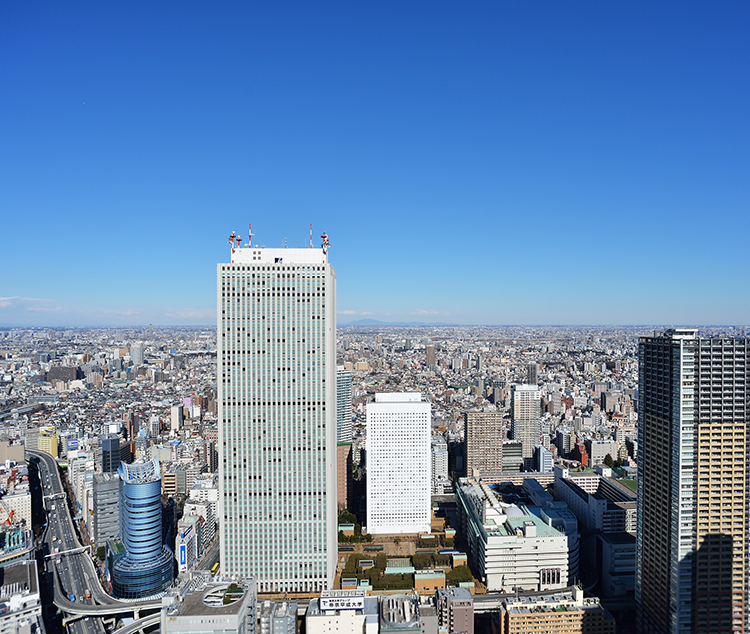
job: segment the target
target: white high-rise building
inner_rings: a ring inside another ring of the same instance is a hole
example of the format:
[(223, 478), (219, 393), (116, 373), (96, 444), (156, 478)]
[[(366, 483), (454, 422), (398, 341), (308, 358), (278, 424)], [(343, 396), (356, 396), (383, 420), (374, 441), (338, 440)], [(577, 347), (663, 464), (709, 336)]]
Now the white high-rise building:
[(337, 366), (336, 375), (336, 394), (337, 404), (336, 408), (337, 422), (337, 442), (342, 443), (351, 443), (352, 439), (352, 378), (351, 371), (346, 370), (344, 366)]
[(412, 393), (387, 393), (375, 394), (375, 403), (368, 403), (366, 409), (367, 431), (367, 531), (372, 534), (418, 533), (430, 531), (431, 451), (431, 407), (429, 402), (422, 401), (420, 392)]
[(336, 297), (336, 274), (323, 249), (233, 248), (231, 263), (217, 265), (217, 336), (219, 444), (219, 520), (221, 524), (220, 553), (223, 573), (256, 577), (259, 592), (316, 592), (332, 587), (337, 556), (335, 301)]
[(511, 395), (511, 432), (513, 440), (522, 442), (522, 454), (526, 469), (531, 471), (533, 460), (534, 448), (541, 443), (541, 392), (537, 386), (527, 385), (513, 385)]
[(170, 427), (171, 431), (175, 432), (179, 432), (182, 427), (183, 421), (183, 406), (181, 405), (171, 406), (171, 423)]

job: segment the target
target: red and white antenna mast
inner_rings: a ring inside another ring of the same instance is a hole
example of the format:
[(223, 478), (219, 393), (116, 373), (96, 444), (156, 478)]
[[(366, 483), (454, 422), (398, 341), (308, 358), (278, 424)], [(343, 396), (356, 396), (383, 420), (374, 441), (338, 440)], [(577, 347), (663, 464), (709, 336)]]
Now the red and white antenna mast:
[(330, 242), (328, 237), (326, 233), (325, 232), (320, 236), (323, 241), (322, 246), (322, 248), (324, 256), (324, 261), (327, 261), (327, 251), (330, 247)]
[(309, 246), (312, 250), (313, 246), (313, 239), (312, 222), (310, 225), (309, 244)]
[(249, 223), (249, 231), (248, 246), (251, 247), (252, 247), (252, 236), (251, 223)]

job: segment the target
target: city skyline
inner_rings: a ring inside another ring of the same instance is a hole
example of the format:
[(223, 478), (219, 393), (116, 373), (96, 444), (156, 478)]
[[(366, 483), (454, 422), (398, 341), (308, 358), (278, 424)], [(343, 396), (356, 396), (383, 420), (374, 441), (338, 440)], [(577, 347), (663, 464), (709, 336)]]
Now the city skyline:
[(750, 87), (746, 74), (750, 9), (746, 5), (572, 6), (434, 6), (408, 5), (286, 7), (137, 5), (57, 4), (43, 9), (6, 3), (0, 10), (4, 127), (0, 171), (3, 246), (0, 326), (215, 325), (213, 263), (221, 260), (230, 231), (246, 236), (249, 221), (260, 245), (307, 246), (311, 221), (317, 248), (324, 230), (331, 238), (331, 262), (339, 272), (339, 324), (361, 320), (461, 324), (741, 324), (750, 322), (750, 300), (736, 291), (749, 285), (750, 253), (731, 244), (726, 233), (742, 235), (748, 231), (748, 111)]

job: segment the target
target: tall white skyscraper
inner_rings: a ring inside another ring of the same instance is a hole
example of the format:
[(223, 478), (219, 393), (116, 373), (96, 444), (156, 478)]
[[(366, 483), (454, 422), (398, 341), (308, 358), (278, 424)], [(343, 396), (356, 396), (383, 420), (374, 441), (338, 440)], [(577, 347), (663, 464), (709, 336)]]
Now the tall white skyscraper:
[(541, 392), (536, 385), (513, 385), (511, 395), (511, 433), (513, 440), (522, 442), (522, 452), (525, 470), (533, 470), (534, 447), (541, 444)]
[(336, 377), (336, 396), (337, 404), (336, 408), (337, 422), (337, 442), (342, 443), (351, 443), (352, 439), (352, 380), (351, 371), (346, 370), (344, 366), (337, 366)]
[(422, 401), (420, 392), (412, 393), (387, 393), (375, 394), (375, 403), (368, 403), (366, 408), (367, 440), (367, 531), (372, 534), (415, 533), (430, 531), (431, 492), (431, 407), (429, 402)]
[(333, 586), (337, 554), (335, 302), (336, 298), (336, 274), (323, 249), (233, 248), (231, 263), (217, 266), (217, 334), (220, 508), (222, 526), (220, 548), (223, 573), (256, 576), (259, 592), (303, 591), (316, 592)]

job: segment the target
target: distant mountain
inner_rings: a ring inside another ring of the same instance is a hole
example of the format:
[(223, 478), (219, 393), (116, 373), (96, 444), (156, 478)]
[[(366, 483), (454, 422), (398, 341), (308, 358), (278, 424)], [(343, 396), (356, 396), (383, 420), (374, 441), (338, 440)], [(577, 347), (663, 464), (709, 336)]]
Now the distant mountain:
[(361, 319), (355, 321), (343, 323), (339, 322), (337, 326), (405, 326), (414, 327), (437, 326), (446, 326), (450, 324), (442, 323), (409, 322), (388, 322), (372, 319)]

